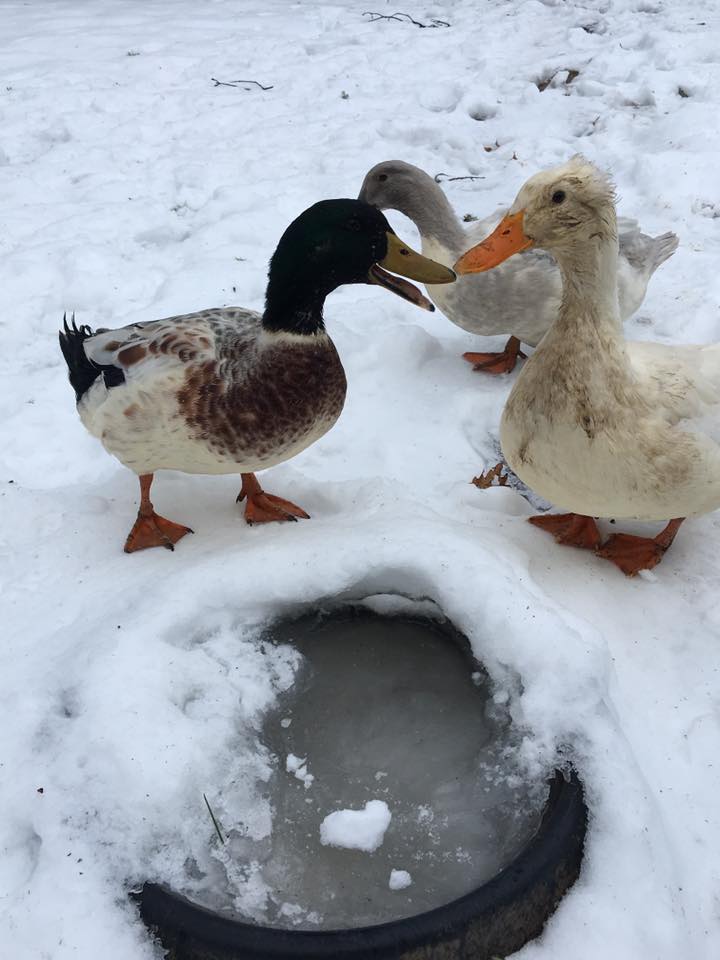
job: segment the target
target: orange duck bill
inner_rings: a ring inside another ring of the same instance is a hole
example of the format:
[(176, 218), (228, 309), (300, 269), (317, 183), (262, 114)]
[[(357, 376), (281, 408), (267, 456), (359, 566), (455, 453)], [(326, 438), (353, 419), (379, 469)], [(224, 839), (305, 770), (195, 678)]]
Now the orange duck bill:
[(479, 244), (464, 253), (454, 265), (455, 272), (459, 275), (483, 272), (495, 267), (513, 255), (533, 246), (533, 241), (525, 235), (523, 228), (524, 210), (505, 216), (492, 234)]

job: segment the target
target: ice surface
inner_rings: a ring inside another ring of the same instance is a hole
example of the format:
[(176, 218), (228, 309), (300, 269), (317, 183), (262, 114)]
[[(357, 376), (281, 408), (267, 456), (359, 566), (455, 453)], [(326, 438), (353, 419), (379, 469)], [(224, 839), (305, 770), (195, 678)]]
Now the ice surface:
[[(281, 926), (338, 928), (377, 923), (436, 907), (468, 892), (506, 866), (535, 830), (547, 790), (543, 779), (524, 778), (519, 748), (521, 737), (491, 697), (487, 675), (474, 669), (472, 659), (453, 634), (434, 621), (341, 612), (320, 621), (313, 616), (275, 627), (268, 636), (289, 643), (304, 656), (293, 684), (265, 717), (261, 736), (275, 766), (266, 794), (272, 809), (272, 830), (260, 845), (248, 846), (237, 824), (223, 822), (230, 841), (224, 857), (257, 861), (257, 870), (248, 879), (253, 886), (261, 880), (266, 897), (264, 915), (253, 901), (252, 918)], [(231, 871), (226, 878), (213, 873), (192, 891), (209, 905), (242, 913), (248, 900), (244, 881)], [(388, 877), (396, 870), (412, 870), (412, 883), (391, 887), (397, 895), (388, 897)], [(315, 776), (310, 791), (300, 786), (308, 762)], [(286, 902), (299, 907), (289, 913), (281, 908)], [(291, 717), (291, 727), (283, 726), (281, 719)]]
[(361, 850), (371, 853), (380, 847), (392, 816), (387, 804), (380, 800), (369, 800), (362, 810), (338, 810), (327, 815), (320, 825), (320, 836), (322, 844), (341, 848)]

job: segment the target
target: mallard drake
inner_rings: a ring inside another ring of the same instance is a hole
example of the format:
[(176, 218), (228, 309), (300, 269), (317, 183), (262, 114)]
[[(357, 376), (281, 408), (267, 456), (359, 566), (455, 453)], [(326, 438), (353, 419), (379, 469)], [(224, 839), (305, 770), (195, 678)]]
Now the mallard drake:
[[(483, 242), (463, 255), (455, 266), (460, 275), (492, 269), (517, 252), (537, 245), (553, 253), (562, 275), (563, 301), (546, 336), (523, 368), (505, 404), (499, 435), (506, 464), (534, 491), (570, 513), (530, 517), (531, 522), (553, 534), (558, 542), (592, 549), (631, 576), (658, 563), (673, 540), (684, 518), (720, 508), (720, 423), (720, 345), (670, 346), (624, 340), (617, 299), (618, 247), (614, 192), (608, 177), (580, 156), (534, 176), (525, 184), (497, 229)], [(671, 521), (655, 538), (616, 534), (602, 543), (594, 517)]]
[(338, 419), (344, 404), (347, 380), (335, 347), (325, 330), (323, 307), (326, 296), (342, 284), (375, 283), (428, 310), (434, 307), (413, 285), (387, 272), (434, 284), (454, 281), (454, 272), (413, 251), (399, 240), (382, 214), (372, 206), (350, 199), (321, 201), (307, 210), (286, 229), (271, 260), (263, 314), (239, 307), (214, 309), (94, 333), (88, 326), (65, 325), (59, 336), (82, 423), (111, 453), (139, 476), (141, 499), (138, 516), (125, 544), (126, 553), (153, 546), (172, 546), (191, 529), (156, 515), (149, 497), (154, 471), (165, 469), (204, 474), (241, 473), (243, 483), (237, 500), (246, 500), (245, 517), (249, 524), (309, 517), (294, 503), (264, 492), (253, 473), (292, 458), (326, 433)]
[[(477, 370), (497, 374), (511, 371), (522, 354), (521, 341), (533, 347), (538, 344), (557, 314), (562, 290), (559, 270), (552, 257), (538, 249), (531, 249), (487, 275), (462, 277), (450, 288), (426, 286), (429, 297), (451, 321), (464, 330), (484, 336), (512, 333), (504, 349), (498, 353), (467, 352), (463, 355)], [(504, 211), (499, 211), (465, 228), (456, 215), (439, 185), (420, 168), (401, 161), (387, 161), (374, 166), (365, 176), (359, 198), (382, 209), (397, 209), (416, 223), (422, 239), (422, 253), (449, 267), (465, 252), (486, 237)], [(679, 240), (672, 232), (653, 238), (643, 234), (635, 220), (619, 219), (619, 254), (617, 265), (617, 286), (621, 317), (625, 319), (638, 309), (644, 298), (649, 280), (656, 269), (674, 253)]]

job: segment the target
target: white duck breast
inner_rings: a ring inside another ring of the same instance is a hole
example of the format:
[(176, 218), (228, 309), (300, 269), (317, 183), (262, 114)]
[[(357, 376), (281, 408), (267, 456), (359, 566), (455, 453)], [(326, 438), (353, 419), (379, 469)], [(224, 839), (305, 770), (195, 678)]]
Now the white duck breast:
[(628, 343), (624, 351), (608, 346), (602, 363), (576, 364), (570, 370), (561, 367), (563, 350), (545, 340), (523, 370), (507, 402), (501, 422), (501, 446), (508, 465), (531, 488), (561, 509), (588, 516), (658, 521), (706, 513), (720, 507), (720, 409), (720, 346), (669, 348), (654, 344)]

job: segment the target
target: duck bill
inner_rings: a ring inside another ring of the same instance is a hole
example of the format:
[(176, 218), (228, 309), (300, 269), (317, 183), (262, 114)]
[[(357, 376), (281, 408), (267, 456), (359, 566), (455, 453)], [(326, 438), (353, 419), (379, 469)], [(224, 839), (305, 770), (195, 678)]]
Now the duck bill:
[(525, 235), (523, 228), (524, 210), (505, 216), (492, 234), (479, 244), (469, 250), (458, 259), (454, 266), (456, 273), (460, 275), (484, 272), (497, 266), (513, 255), (533, 246), (533, 241)]
[(453, 270), (419, 254), (401, 241), (395, 234), (387, 233), (387, 251), (385, 257), (369, 269), (368, 281), (382, 286), (412, 303), (426, 310), (433, 311), (435, 307), (415, 286), (401, 278), (405, 277), (430, 285), (454, 282), (456, 278)]

